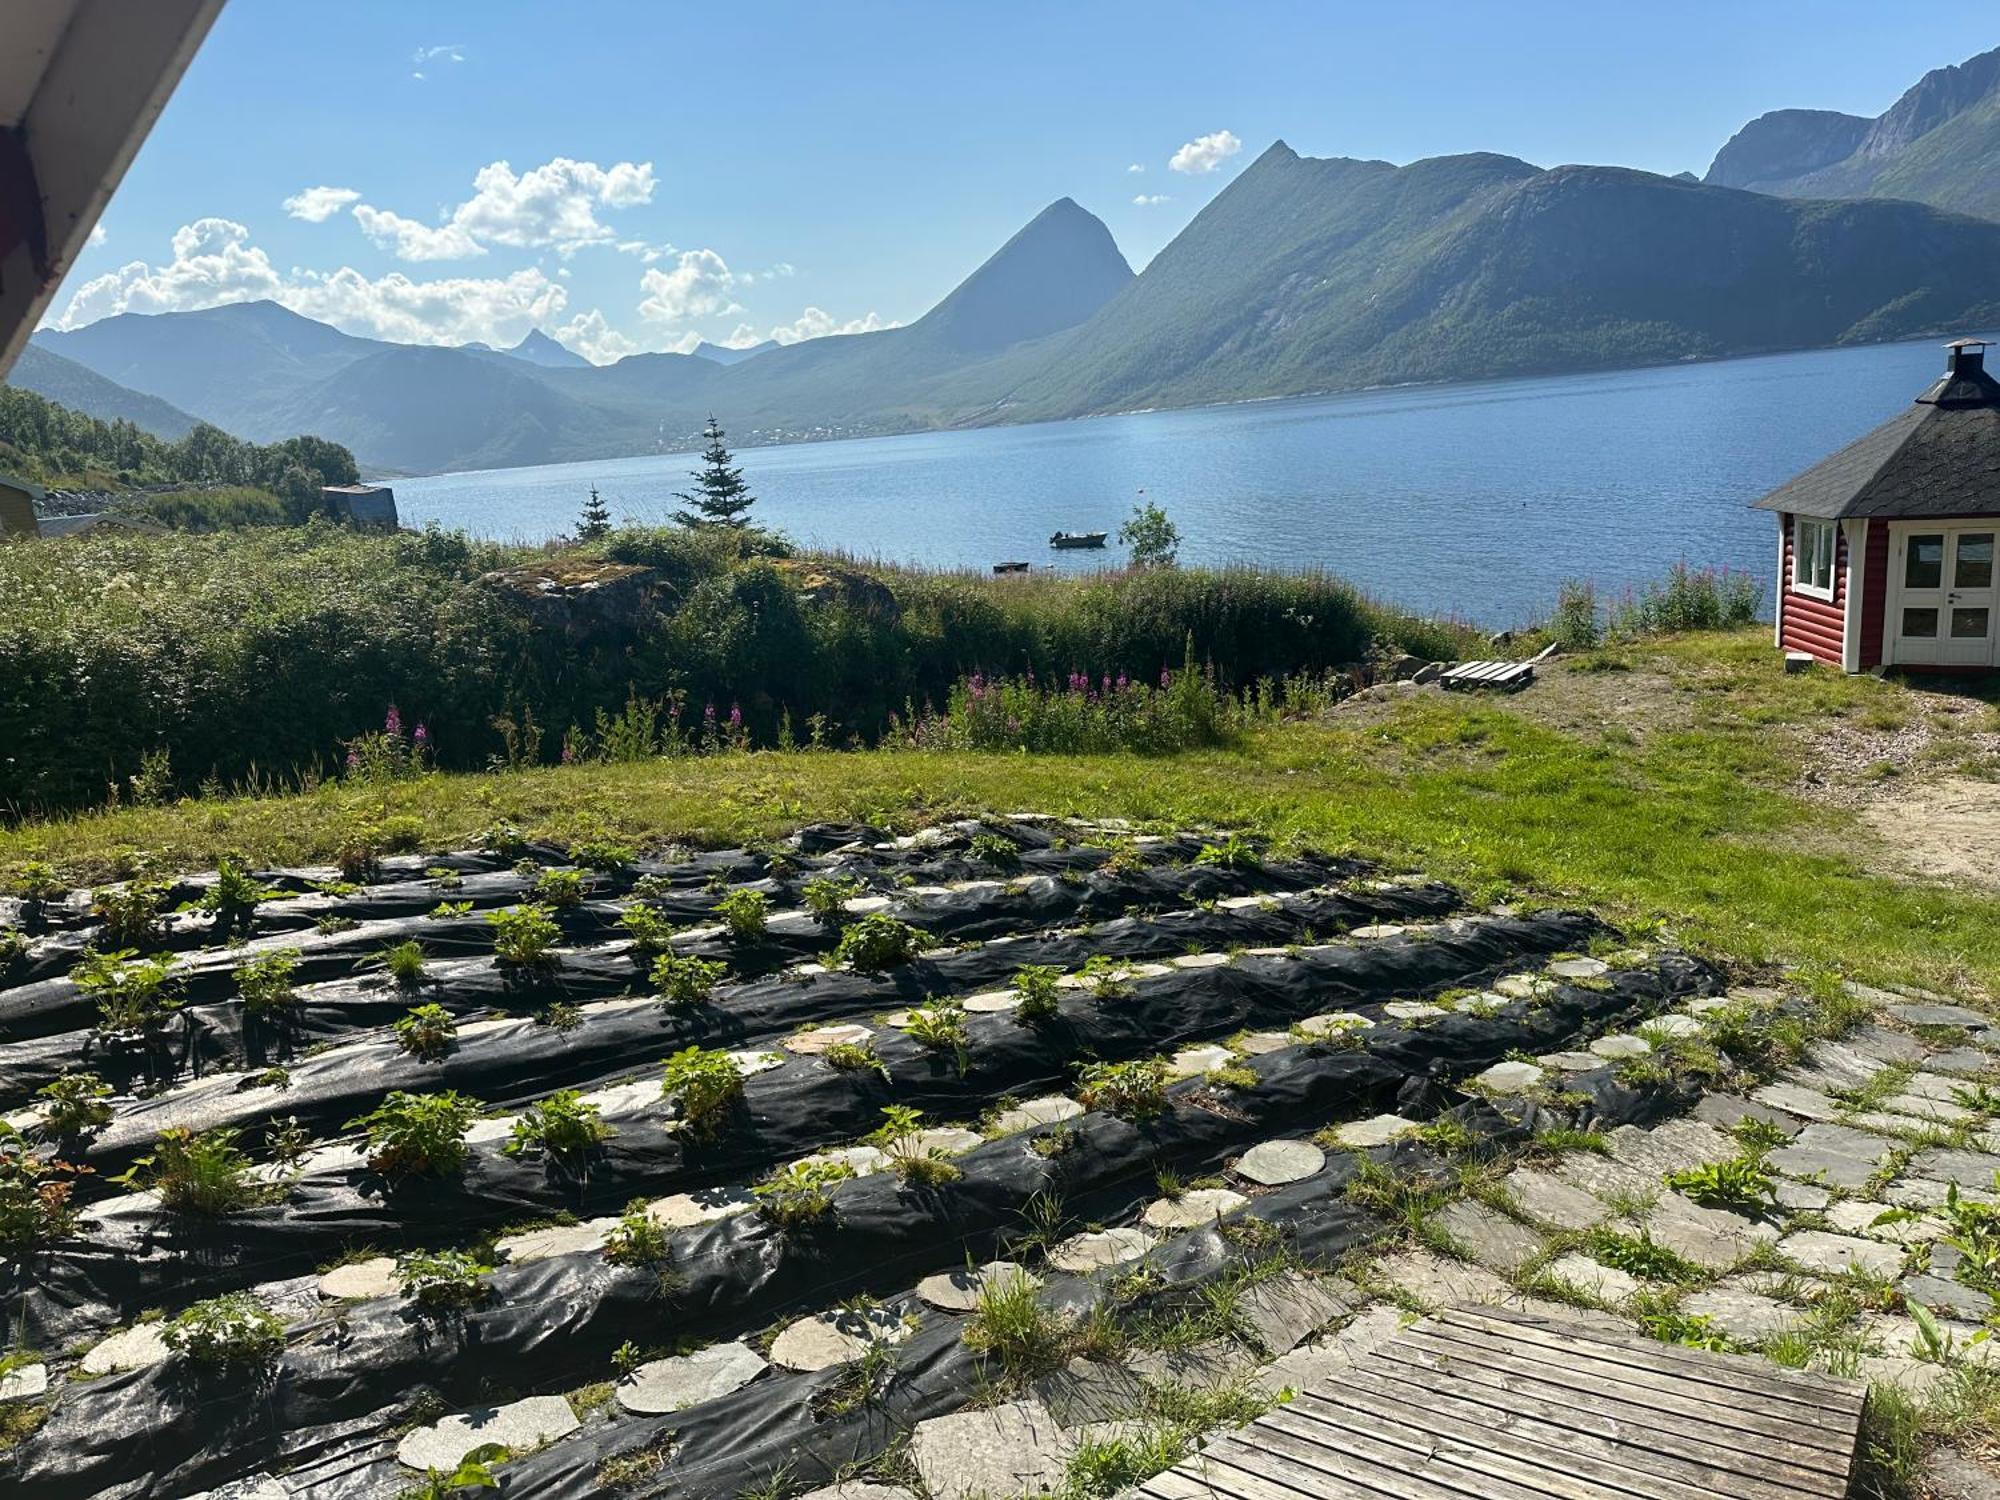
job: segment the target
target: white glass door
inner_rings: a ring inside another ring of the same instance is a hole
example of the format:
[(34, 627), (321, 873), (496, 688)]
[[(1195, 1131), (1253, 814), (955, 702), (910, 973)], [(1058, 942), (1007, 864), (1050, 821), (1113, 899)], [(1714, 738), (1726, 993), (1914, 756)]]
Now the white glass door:
[(1913, 530), (1904, 535), (1892, 560), (1900, 587), (1891, 624), (1895, 635), (1894, 662), (1982, 667), (1994, 663), (1996, 624), (2000, 624), (2000, 593), (1996, 593), (1996, 528)]

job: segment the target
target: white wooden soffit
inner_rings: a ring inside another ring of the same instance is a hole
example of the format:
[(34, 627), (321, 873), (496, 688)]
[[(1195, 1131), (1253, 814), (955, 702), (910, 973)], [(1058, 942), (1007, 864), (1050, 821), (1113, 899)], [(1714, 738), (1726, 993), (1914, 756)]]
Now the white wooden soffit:
[(39, 275), (27, 244), (14, 246), (0, 262), (0, 379), (5, 377), (34, 327), (41, 320), (146, 136), (221, 9), (223, 0), (0, 0), (0, 125), (20, 128), (41, 195), (49, 265), (47, 278)]

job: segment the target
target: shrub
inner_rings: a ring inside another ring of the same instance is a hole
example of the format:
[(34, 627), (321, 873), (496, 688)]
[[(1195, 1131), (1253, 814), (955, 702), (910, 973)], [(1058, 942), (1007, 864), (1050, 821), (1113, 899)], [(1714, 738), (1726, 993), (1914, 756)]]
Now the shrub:
[(1062, 969), (1052, 965), (1024, 965), (1014, 974), (1013, 987), (1020, 1000), (1014, 1014), (1023, 1024), (1036, 1025), (1052, 1020), (1058, 1015), (1059, 1005), (1058, 981), (1062, 976)]
[(1555, 609), (1544, 629), (1552, 643), (1567, 651), (1581, 651), (1595, 648), (1601, 640), (1598, 603), (1594, 586), (1587, 581), (1566, 578), (1559, 584)]
[(121, 887), (100, 888), (92, 892), (91, 914), (103, 923), (105, 941), (115, 946), (141, 948), (159, 939), (160, 921), (170, 888), (162, 881), (134, 880)]
[(291, 1010), (298, 998), (291, 980), (301, 957), (299, 950), (288, 948), (274, 951), (238, 966), (232, 973), (246, 1013), (255, 1016), (267, 1016)]
[(598, 838), (576, 844), (571, 848), (570, 857), (576, 865), (606, 873), (622, 870), (632, 862), (636, 854), (631, 846), (606, 838)]
[(181, 1008), (176, 993), (184, 978), (174, 971), (171, 960), (162, 956), (140, 960), (132, 949), (89, 954), (70, 974), (80, 990), (95, 1001), (99, 1009), (98, 1031), (112, 1035), (149, 1035), (162, 1026)]
[(848, 965), (858, 972), (876, 973), (906, 962), (919, 950), (923, 934), (910, 925), (879, 911), (862, 917), (843, 931), (834, 953), (836, 963)]
[(366, 1131), (369, 1168), (386, 1176), (440, 1175), (460, 1169), (469, 1154), (464, 1139), (477, 1109), (474, 1101), (454, 1091), (420, 1095), (394, 1090), (371, 1113), (348, 1122), (347, 1128)]
[(422, 943), (415, 939), (408, 939), (384, 947), (369, 963), (382, 968), (398, 986), (411, 987), (421, 984), (426, 976), (426, 955)]
[(32, 906), (40, 907), (62, 900), (68, 893), (68, 885), (57, 874), (53, 867), (41, 860), (29, 860), (22, 863), (15, 871), (9, 883), (10, 892)]
[(393, 1275), (402, 1293), (430, 1310), (468, 1306), (483, 1300), (489, 1289), (483, 1278), (494, 1268), (467, 1251), (445, 1250), (416, 1253), (399, 1258)]
[(743, 1082), (742, 1072), (728, 1051), (690, 1046), (664, 1061), (663, 1096), (675, 1105), (680, 1120), (697, 1137), (711, 1137), (719, 1130), (724, 1114), (742, 1096)]
[(722, 962), (695, 957), (666, 954), (657, 959), (650, 972), (650, 980), (660, 997), (661, 1004), (670, 1009), (687, 1009), (706, 1002), (710, 997), (714, 986), (725, 977), (726, 967)]
[(800, 888), (801, 900), (814, 921), (823, 927), (839, 927), (847, 921), (846, 903), (864, 895), (868, 888), (863, 881), (854, 876), (824, 876), (804, 882)]
[(655, 909), (644, 905), (635, 905), (621, 912), (619, 921), (626, 937), (632, 944), (636, 955), (647, 956), (668, 952), (675, 925)]
[(625, 1266), (649, 1266), (664, 1263), (669, 1257), (670, 1242), (666, 1228), (652, 1216), (644, 1202), (637, 1202), (628, 1207), (608, 1235), (603, 1254), (610, 1263)]
[(573, 869), (552, 869), (543, 871), (534, 883), (531, 892), (533, 898), (548, 907), (559, 909), (573, 908), (581, 905), (584, 897), (583, 872)]
[(413, 1008), (391, 1028), (397, 1044), (406, 1053), (426, 1061), (437, 1060), (445, 1055), (457, 1030), (455, 1018), (441, 1004), (429, 1003)]
[(0, 1120), (0, 1248), (16, 1256), (73, 1235), (78, 1217), (70, 1202), (76, 1178), (83, 1169), (48, 1158), (32, 1150), (20, 1131)]
[(349, 827), (336, 849), (335, 862), (343, 881), (361, 883), (374, 880), (379, 874), (383, 842), (383, 830), (370, 822)]
[(106, 1101), (113, 1093), (112, 1087), (92, 1072), (67, 1073), (36, 1091), (36, 1098), (43, 1100), (43, 1130), (53, 1139), (72, 1139), (110, 1123), (114, 1111)]
[(1003, 835), (992, 833), (979, 833), (971, 839), (968, 853), (974, 861), (999, 868), (1012, 868), (1020, 864), (1020, 846), (1013, 840)]
[(1100, 1062), (1086, 1065), (1079, 1072), (1077, 1098), (1089, 1108), (1104, 1110), (1127, 1120), (1141, 1120), (1160, 1113), (1165, 1107), (1169, 1067), (1164, 1059), (1155, 1057), (1116, 1063)]
[(842, 1161), (816, 1160), (794, 1162), (751, 1188), (759, 1213), (783, 1229), (793, 1230), (814, 1222), (828, 1214), (833, 1207), (830, 1190), (834, 1185), (855, 1175), (853, 1167)]
[(490, 912), (487, 919), (493, 929), (496, 958), (499, 962), (523, 968), (539, 967), (548, 961), (551, 950), (561, 937), (561, 930), (547, 907), (534, 903), (527, 903), (518, 907)]
[(284, 1326), (272, 1312), (247, 1293), (237, 1292), (198, 1302), (164, 1324), (160, 1337), (168, 1348), (203, 1365), (240, 1367), (265, 1364), (274, 1359), (285, 1342)]
[(1646, 584), (1636, 595), (1630, 592), (1611, 610), (1610, 634), (1624, 636), (1731, 629), (1754, 622), (1761, 604), (1762, 586), (1752, 574), (1725, 569), (1692, 569), (1683, 561), (1671, 566), (1664, 580)]
[(731, 890), (716, 904), (715, 913), (736, 940), (747, 942), (762, 938), (766, 930), (768, 914), (768, 900), (762, 892), (745, 889)]
[(131, 1168), (113, 1181), (156, 1193), (165, 1207), (172, 1211), (219, 1217), (240, 1211), (271, 1197), (269, 1188), (252, 1178), (252, 1161), (236, 1144), (240, 1132), (227, 1128), (197, 1133), (183, 1126), (162, 1130), (151, 1153), (135, 1160)]
[(616, 1132), (602, 1121), (599, 1106), (585, 1101), (579, 1090), (563, 1089), (528, 1107), (513, 1123), (510, 1139), (502, 1150), (516, 1158), (539, 1151), (555, 1159), (577, 1160)]
[(1244, 869), (1253, 870), (1261, 868), (1262, 859), (1254, 845), (1240, 834), (1232, 833), (1216, 844), (1204, 845), (1195, 857), (1194, 863), (1198, 866), (1211, 866), (1229, 869)]

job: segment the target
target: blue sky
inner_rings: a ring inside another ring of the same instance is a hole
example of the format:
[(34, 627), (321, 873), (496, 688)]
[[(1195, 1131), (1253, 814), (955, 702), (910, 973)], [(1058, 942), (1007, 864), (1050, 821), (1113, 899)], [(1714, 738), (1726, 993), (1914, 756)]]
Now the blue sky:
[(1686, 0), (1667, 6), (1559, 0), (1436, 0), (1425, 6), (1323, 3), (797, 3), (552, 5), (231, 0), (57, 301), (58, 324), (267, 295), (357, 333), (422, 342), (512, 341), (539, 325), (600, 360), (631, 352), (912, 321), (1047, 203), (1068, 194), (1102, 217), (1139, 267), (1275, 138), (1310, 156), (1416, 157), (1488, 149), (1547, 165), (1583, 160), (1698, 174), (1727, 135), (1760, 112), (1795, 105), (1877, 114), (1920, 75), (2000, 42), (2000, 31), (1933, 8), (1852, 0)]

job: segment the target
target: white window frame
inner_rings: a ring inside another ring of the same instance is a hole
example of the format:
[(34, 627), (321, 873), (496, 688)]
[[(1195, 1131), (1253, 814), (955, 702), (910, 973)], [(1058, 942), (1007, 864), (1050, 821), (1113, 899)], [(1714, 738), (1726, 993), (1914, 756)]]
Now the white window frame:
[[(1791, 588), (1793, 592), (1830, 603), (1834, 601), (1839, 529), (1838, 521), (1798, 515), (1793, 520)], [(1810, 527), (1815, 535), (1811, 574), (1817, 574), (1823, 568), (1825, 580), (1824, 586), (1814, 582), (1806, 567), (1807, 559), (1806, 536)]]

